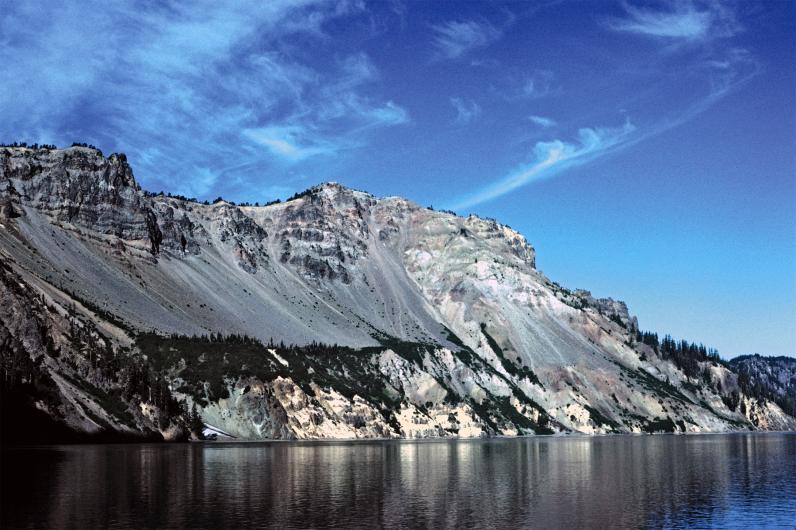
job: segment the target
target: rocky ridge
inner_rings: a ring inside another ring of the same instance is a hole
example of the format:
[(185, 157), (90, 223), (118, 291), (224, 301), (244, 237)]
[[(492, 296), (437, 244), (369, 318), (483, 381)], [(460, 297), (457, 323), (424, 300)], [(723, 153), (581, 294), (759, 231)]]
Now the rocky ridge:
[(123, 154), (106, 157), (92, 148), (46, 149), (0, 147), (0, 257), (2, 265), (0, 337), (7, 387), (24, 388), (28, 404), (76, 432), (111, 432), (179, 438), (203, 422), (238, 438), (333, 438), (515, 435), (532, 433), (691, 432), (796, 428), (796, 421), (769, 398), (745, 394), (732, 366), (707, 357), (698, 359), (699, 375), (689, 374), (640, 337), (637, 322), (623, 302), (594, 298), (588, 291), (564, 289), (535, 269), (535, 251), (521, 234), (495, 221), (429, 210), (397, 197), (379, 198), (332, 183), (311, 188), (293, 200), (266, 206), (238, 206), (225, 202), (205, 204), (142, 192)]

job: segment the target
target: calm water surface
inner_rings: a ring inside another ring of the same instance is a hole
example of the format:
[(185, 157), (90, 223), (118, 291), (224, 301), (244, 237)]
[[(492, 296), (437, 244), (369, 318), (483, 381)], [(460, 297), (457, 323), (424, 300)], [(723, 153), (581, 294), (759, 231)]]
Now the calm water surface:
[(740, 434), (696, 436), (633, 436), (499, 439), (474, 441), (214, 444), (53, 446), (4, 449), (2, 457), (2, 528), (196, 528), (289, 527), (577, 528), (710, 527), (727, 528), (796, 527), (796, 434)]

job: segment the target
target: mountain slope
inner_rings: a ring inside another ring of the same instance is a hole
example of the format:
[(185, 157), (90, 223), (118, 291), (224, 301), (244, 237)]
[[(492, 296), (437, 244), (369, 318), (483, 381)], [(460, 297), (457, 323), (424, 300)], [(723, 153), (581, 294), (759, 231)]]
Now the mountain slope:
[(751, 396), (774, 401), (787, 413), (791, 415), (796, 414), (796, 359), (782, 356), (776, 357), (765, 357), (758, 354), (740, 356), (732, 359), (728, 363), (738, 375), (738, 382), (741, 389), (744, 393)]
[[(315, 187), (286, 202), (264, 206), (236, 206), (222, 201), (211, 205), (141, 192), (123, 155), (104, 156), (92, 148), (51, 149), (0, 148), (0, 255), (5, 266), (3, 292), (23, 305), (41, 297), (42, 311), (61, 315), (63, 322), (41, 321), (39, 329), (60, 352), (55, 359), (44, 346), (2, 346), (41, 363), (43, 376), (90, 382), (130, 413), (126, 424), (114, 417), (104, 420), (104, 430), (164, 433), (173, 438), (197, 425), (198, 417), (222, 431), (244, 438), (439, 436), (560, 432), (723, 431), (741, 429), (794, 429), (796, 421), (769, 400), (748, 400), (748, 406), (731, 408), (734, 395), (743, 400), (735, 373), (712, 358), (698, 358), (699, 376), (689, 376), (640, 338), (636, 323), (623, 303), (560, 287), (535, 269), (535, 251), (520, 234), (494, 221), (427, 210), (401, 198), (379, 198), (332, 183)], [(50, 416), (86, 432), (71, 388), (42, 384), (50, 390)], [(19, 343), (20, 313), (3, 313), (6, 344)], [(75, 338), (74, 326), (91, 328), (88, 342), (103, 344), (93, 361)], [(126, 366), (114, 371), (108, 357)], [(90, 390), (84, 399), (98, 401)]]

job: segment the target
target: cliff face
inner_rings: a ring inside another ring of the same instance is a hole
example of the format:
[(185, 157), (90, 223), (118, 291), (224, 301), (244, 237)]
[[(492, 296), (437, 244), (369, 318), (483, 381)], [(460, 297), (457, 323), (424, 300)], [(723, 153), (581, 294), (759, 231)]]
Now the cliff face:
[[(735, 372), (716, 362), (701, 358), (702, 378), (691, 378), (637, 338), (638, 325), (624, 303), (562, 288), (535, 270), (535, 252), (522, 235), (497, 222), (424, 209), (402, 198), (379, 198), (335, 184), (314, 187), (295, 200), (263, 207), (238, 207), (224, 202), (208, 205), (141, 193), (122, 154), (104, 158), (97, 150), (78, 147), (63, 150), (0, 148), (0, 256), (4, 264), (3, 288), (10, 297), (20, 284), (32, 299), (47, 300), (37, 326), (59, 350), (57, 356), (25, 339), (31, 317), (17, 310), (0, 312), (2, 350), (40, 361), (41, 372), (55, 382), (46, 413), (80, 431), (90, 431), (83, 402), (97, 415), (111, 407), (117, 412), (94, 424), (106, 430), (157, 431), (173, 437), (201, 419), (226, 433), (246, 438), (469, 436), (547, 432), (720, 431), (757, 428), (794, 429), (796, 421), (765, 398), (738, 408), (733, 391), (743, 398)], [(85, 381), (84, 400), (69, 398)], [(189, 338), (214, 333), (213, 341)], [(86, 349), (97, 354), (86, 362)]]

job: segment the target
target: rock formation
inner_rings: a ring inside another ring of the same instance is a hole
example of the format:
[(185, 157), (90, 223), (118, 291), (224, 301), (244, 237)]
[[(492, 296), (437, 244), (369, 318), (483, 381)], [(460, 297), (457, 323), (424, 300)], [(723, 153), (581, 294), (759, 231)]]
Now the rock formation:
[[(429, 210), (397, 197), (380, 198), (333, 183), (319, 185), (286, 202), (263, 206), (238, 206), (222, 201), (210, 205), (141, 191), (123, 154), (105, 157), (87, 146), (64, 149), (0, 147), (0, 300), (0, 337), (7, 388), (27, 389), (29, 406), (77, 432), (112, 432), (180, 438), (201, 421), (234, 436), (244, 438), (330, 438), (474, 436), (540, 433), (693, 432), (796, 428), (796, 421), (769, 398), (744, 395), (732, 366), (709, 357), (698, 357), (699, 376), (689, 375), (659, 351), (640, 340), (637, 321), (623, 302), (594, 298), (588, 291), (564, 289), (535, 269), (535, 251), (521, 234), (495, 221)], [(738, 407), (735, 398), (748, 400), (748, 406)]]

